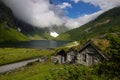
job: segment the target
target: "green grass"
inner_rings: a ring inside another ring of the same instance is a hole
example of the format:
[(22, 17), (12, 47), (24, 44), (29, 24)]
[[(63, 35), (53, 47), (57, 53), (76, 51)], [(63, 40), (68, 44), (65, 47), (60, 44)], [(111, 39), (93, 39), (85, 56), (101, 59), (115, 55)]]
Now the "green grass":
[(60, 68), (64, 65), (54, 65), (54, 64), (49, 62), (45, 63), (39, 63), (37, 62), (33, 64), (33, 65), (20, 68), (15, 70), (11, 72), (9, 72), (3, 75), (0, 75), (0, 80), (45, 80), (47, 77), (48, 76), (50, 75), (50, 71), (57, 68)]
[(0, 48), (0, 65), (6, 64), (19, 61), (23, 60), (37, 57), (42, 56), (49, 56), (54, 52), (50, 50), (33, 49), (19, 48)]

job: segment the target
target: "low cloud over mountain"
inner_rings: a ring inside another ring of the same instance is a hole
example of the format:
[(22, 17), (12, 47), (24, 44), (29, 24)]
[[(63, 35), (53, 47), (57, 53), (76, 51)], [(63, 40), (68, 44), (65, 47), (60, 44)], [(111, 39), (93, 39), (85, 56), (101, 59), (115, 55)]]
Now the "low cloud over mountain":
[(104, 0), (104, 1), (102, 0), (71, 0), (71, 2), (74, 1), (76, 4), (81, 1), (85, 3), (89, 3), (95, 6), (101, 7), (100, 8), (101, 10), (92, 14), (86, 14), (75, 19), (73, 19), (69, 17), (68, 17), (64, 15), (68, 12), (62, 9), (63, 8), (68, 7), (72, 8), (72, 5), (70, 3), (66, 4), (65, 5), (65, 1), (61, 7), (57, 5), (51, 4), (50, 0), (2, 0), (12, 11), (15, 16), (19, 19), (34, 26), (42, 28), (47, 27), (49, 27), (55, 25), (57, 26), (64, 25), (69, 28), (72, 29), (70, 28), (75, 28), (80, 26), (94, 19), (105, 11), (110, 9), (112, 8), (120, 5), (120, 0)]

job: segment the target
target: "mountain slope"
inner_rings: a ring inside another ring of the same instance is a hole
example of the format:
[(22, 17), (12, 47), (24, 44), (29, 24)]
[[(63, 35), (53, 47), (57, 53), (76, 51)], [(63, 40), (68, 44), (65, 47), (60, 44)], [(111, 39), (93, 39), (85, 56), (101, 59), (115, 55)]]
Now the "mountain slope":
[(120, 30), (120, 7), (115, 7), (117, 8), (114, 8), (104, 13), (94, 20), (78, 28), (71, 30), (60, 35), (55, 39), (60, 40), (79, 40), (86, 39), (97, 38), (106, 34), (107, 33), (116, 33), (118, 32), (119, 34)]
[(57, 32), (58, 34), (62, 33), (66, 31), (68, 31), (68, 29), (64, 26), (52, 26), (41, 28), (39, 26), (39, 28), (28, 24), (20, 20), (16, 19), (15, 20), (15, 24), (20, 28), (22, 33), (26, 35), (31, 39), (35, 40), (36, 39), (40, 39), (38, 40), (43, 39), (52, 39), (53, 38), (50, 34), (50, 32)]
[(0, 42), (7, 41), (21, 41), (28, 40), (28, 38), (17, 30), (17, 27), (15, 25), (14, 20), (13, 16), (14, 17), (12, 14), (12, 13), (9, 8), (7, 8), (0, 0)]

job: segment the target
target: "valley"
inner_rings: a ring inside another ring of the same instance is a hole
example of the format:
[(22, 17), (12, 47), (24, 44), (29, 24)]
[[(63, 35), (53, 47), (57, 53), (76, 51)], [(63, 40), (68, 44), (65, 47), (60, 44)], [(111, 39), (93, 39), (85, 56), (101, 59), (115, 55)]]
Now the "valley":
[[(35, 19), (37, 24), (37, 19), (42, 21), (42, 17), (43, 13), (46, 14), (45, 19), (44, 17), (42, 25), (48, 24), (46, 20), (50, 21), (50, 25), (51, 26), (36, 26), (30, 24), (23, 21), (16, 17), (12, 10), (3, 3), (3, 1), (0, 1), (0, 80), (119, 80), (120, 78), (120, 68), (119, 70), (120, 65), (119, 60), (120, 62), (120, 7), (118, 6), (108, 10), (91, 21), (83, 25), (76, 28), (70, 29), (70, 28), (73, 22), (74, 24), (74, 19), (70, 19), (70, 20), (69, 27), (65, 27), (66, 23), (64, 23), (64, 18), (66, 21), (70, 18), (67, 17), (63, 17), (63, 15), (67, 14), (69, 12), (59, 9), (59, 7), (64, 8), (59, 5), (56, 7), (51, 0), (47, 3), (47, 7), (49, 3), (49, 8), (45, 8), (48, 9), (42, 12), (43, 7), (42, 9), (38, 6), (42, 6), (37, 4), (37, 0), (31, 0), (31, 4), (33, 3), (35, 7), (39, 7), (41, 10), (37, 12), (33, 10), (34, 13), (41, 13), (36, 17), (31, 19)], [(56, 25), (57, 23), (61, 24), (61, 18), (63, 18), (63, 24), (59, 26), (60, 25)], [(73, 7), (66, 3), (62, 4), (64, 5), (68, 5), (63, 7)], [(27, 14), (27, 16), (33, 14), (31, 10), (31, 13)], [(48, 16), (48, 14), (52, 14), (52, 16)], [(49, 20), (49, 18), (52, 18), (52, 20)], [(57, 10), (59, 12), (54, 12)], [(40, 25), (41, 22), (38, 21)], [(72, 50), (74, 52), (69, 52)], [(46, 4), (46, 2), (43, 4), (42, 5)], [(44, 3), (44, 0), (40, 0), (43, 1)], [(76, 4), (77, 2), (73, 3)], [(51, 24), (56, 23), (53, 25)], [(70, 0), (73, 1), (75, 0)], [(54, 16), (55, 18), (52, 17)], [(100, 57), (102, 56), (103, 58)]]

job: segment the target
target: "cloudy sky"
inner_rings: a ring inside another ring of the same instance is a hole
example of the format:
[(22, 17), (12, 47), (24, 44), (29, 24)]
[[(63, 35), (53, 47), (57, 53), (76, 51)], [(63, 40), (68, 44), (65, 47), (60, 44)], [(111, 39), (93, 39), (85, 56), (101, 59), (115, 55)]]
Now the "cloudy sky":
[(67, 27), (71, 29), (79, 27), (84, 24), (94, 19), (101, 14), (107, 10), (111, 9), (112, 8), (120, 5), (120, 0), (50, 0), (52, 1), (48, 0), (2, 0), (12, 11), (16, 17), (34, 26), (39, 27), (49, 27), (55, 25), (60, 26), (64, 24)]

